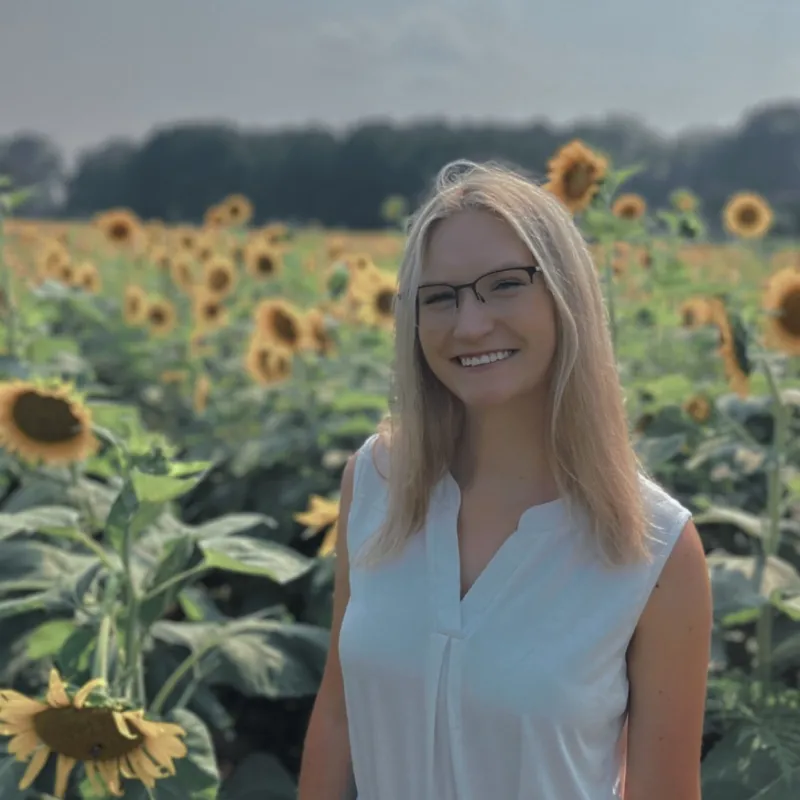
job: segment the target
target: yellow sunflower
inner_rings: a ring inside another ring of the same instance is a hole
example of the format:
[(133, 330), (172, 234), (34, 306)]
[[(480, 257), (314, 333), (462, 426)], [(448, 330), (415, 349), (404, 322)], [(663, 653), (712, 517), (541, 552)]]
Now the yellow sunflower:
[(250, 221), (253, 215), (253, 208), (252, 204), (248, 198), (241, 194), (234, 194), (225, 198), (221, 205), (221, 208), (229, 223), (234, 226), (244, 226)]
[(393, 279), (384, 278), (381, 283), (375, 285), (366, 302), (361, 305), (358, 312), (358, 317), (360, 321), (368, 325), (386, 329), (390, 329), (394, 323), (394, 304), (397, 290)]
[(695, 421), (699, 423), (704, 423), (711, 417), (711, 404), (706, 396), (700, 395), (694, 395), (686, 400), (683, 406), (684, 411)]
[(248, 373), (254, 381), (263, 385), (278, 383), (290, 377), (292, 369), (292, 350), (282, 346), (274, 341), (255, 335), (250, 341), (245, 356), (245, 366)]
[(647, 205), (645, 200), (640, 195), (633, 193), (627, 193), (619, 196), (614, 202), (611, 209), (613, 214), (619, 218), (632, 221), (640, 219), (646, 212)]
[(763, 299), (763, 307), (768, 314), (766, 325), (766, 340), (768, 345), (794, 356), (800, 355), (800, 269), (786, 268), (773, 274), (768, 280)]
[(195, 265), (192, 256), (186, 252), (179, 252), (171, 258), (170, 269), (170, 275), (175, 286), (186, 292), (190, 291), (193, 287), (195, 282)]
[(308, 347), (315, 350), (322, 355), (330, 355), (333, 350), (335, 345), (334, 340), (325, 323), (325, 318), (323, 313), (320, 309), (314, 308), (306, 312), (305, 321), (305, 328), (308, 334), (307, 339), (308, 343)]
[(338, 261), (343, 256), (347, 249), (346, 240), (340, 236), (333, 236), (326, 243), (326, 252), (328, 260), (332, 262)]
[(548, 181), (544, 188), (560, 199), (573, 214), (587, 208), (599, 189), (599, 183), (605, 178), (608, 168), (608, 160), (596, 153), (579, 140), (573, 140), (561, 148), (548, 163)]
[(144, 322), (146, 318), (147, 306), (147, 296), (145, 291), (141, 287), (131, 284), (125, 287), (123, 302), (123, 315), (125, 322), (131, 325), (138, 325)]
[(294, 514), (294, 520), (306, 527), (305, 538), (311, 538), (323, 529), (328, 528), (318, 551), (318, 556), (327, 556), (335, 551), (337, 536), (337, 526), (339, 514), (339, 500), (314, 495), (310, 497), (309, 507), (307, 511)]
[(224, 256), (216, 255), (205, 262), (203, 276), (203, 285), (206, 290), (220, 297), (223, 297), (230, 293), (234, 286), (236, 281), (236, 273), (235, 268), (231, 260)]
[(717, 297), (709, 300), (712, 310), (712, 322), (718, 329), (720, 336), (720, 346), (718, 352), (722, 360), (724, 371), (730, 388), (738, 395), (743, 398), (749, 396), (749, 385), (750, 363), (743, 344), (736, 332), (732, 321), (723, 301)]
[(170, 302), (162, 298), (155, 298), (148, 301), (146, 307), (146, 317), (148, 326), (153, 334), (159, 336), (167, 336), (174, 328), (177, 320), (177, 316), (175, 308)]
[(118, 797), (124, 797), (121, 778), (136, 779), (152, 790), (157, 780), (175, 774), (174, 760), (187, 754), (187, 747), (181, 738), (186, 732), (178, 725), (145, 719), (142, 709), (129, 710), (122, 703), (105, 700), (99, 704), (88, 701), (93, 691), (105, 683), (101, 678), (90, 680), (71, 696), (57, 670), (51, 669), (48, 691), (44, 701), (35, 700), (13, 690), (0, 690), (0, 735), (12, 737), (7, 750), (20, 761), (29, 763), (19, 785), (21, 791), (29, 788), (41, 772), (52, 752), (57, 755), (53, 796), (64, 799), (70, 774), (78, 762), (84, 765), (87, 777), (95, 792), (104, 793), (97, 776), (101, 777), (106, 790)]
[(52, 275), (53, 278), (66, 286), (72, 286), (75, 282), (75, 269), (72, 263), (68, 261), (60, 264)]
[(201, 236), (200, 232), (192, 228), (183, 226), (175, 229), (173, 232), (173, 237), (176, 248), (180, 251), (193, 254), (195, 250), (198, 240)]
[(216, 256), (216, 240), (206, 232), (202, 236), (198, 237), (195, 244), (194, 253), (195, 259), (202, 264), (210, 260)]
[(29, 461), (53, 464), (73, 463), (84, 460), (96, 452), (100, 444), (91, 431), (91, 411), (71, 395), (70, 387), (63, 385), (52, 388), (44, 388), (25, 381), (0, 382), (0, 446)]
[(244, 247), (243, 258), (247, 272), (256, 279), (262, 279), (274, 277), (282, 271), (283, 264), (280, 252), (266, 241), (253, 239)]
[(711, 323), (714, 318), (714, 314), (712, 303), (707, 299), (703, 297), (693, 297), (683, 302), (679, 309), (679, 313), (682, 326), (689, 329), (694, 329)]
[(206, 228), (217, 229), (225, 227), (228, 223), (228, 217), (224, 208), (218, 205), (212, 205), (205, 211), (203, 223)]
[(102, 285), (100, 275), (94, 264), (90, 262), (83, 262), (77, 269), (73, 278), (73, 285), (88, 293), (95, 294), (99, 293)]
[(45, 278), (58, 278), (62, 265), (71, 263), (70, 255), (67, 249), (61, 242), (56, 239), (52, 239), (45, 242), (40, 248), (37, 254), (37, 267), (40, 277)]
[(169, 272), (171, 268), (171, 260), (170, 253), (167, 247), (162, 245), (154, 245), (148, 254), (148, 261), (162, 271)]
[(766, 200), (758, 194), (746, 192), (740, 192), (731, 197), (723, 211), (723, 219), (726, 229), (732, 234), (738, 237), (748, 239), (759, 239), (764, 237), (771, 227), (773, 222), (773, 212)]
[(137, 216), (128, 209), (113, 209), (100, 214), (95, 217), (95, 225), (102, 233), (106, 240), (117, 246), (129, 247), (134, 244), (143, 234), (141, 223)]
[(289, 228), (283, 223), (276, 222), (266, 225), (262, 230), (261, 235), (266, 241), (273, 245), (277, 245), (285, 241), (289, 238)]
[(271, 341), (294, 352), (305, 346), (307, 333), (302, 316), (296, 308), (286, 301), (278, 298), (270, 298), (261, 301), (255, 308), (254, 317), (257, 334), (260, 338)]
[(225, 326), (228, 320), (227, 312), (220, 296), (201, 288), (195, 292), (192, 299), (193, 317), (197, 329), (204, 331), (215, 330)]

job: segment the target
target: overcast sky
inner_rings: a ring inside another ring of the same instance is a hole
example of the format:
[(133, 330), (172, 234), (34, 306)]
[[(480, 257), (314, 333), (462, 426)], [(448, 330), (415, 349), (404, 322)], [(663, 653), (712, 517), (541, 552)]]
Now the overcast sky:
[(545, 117), (560, 122), (618, 112), (634, 113), (654, 127), (670, 133), (685, 127), (735, 123), (747, 108), (767, 101), (800, 98), (800, 0), (450, 0), (0, 0), (0, 135), (31, 128), (54, 136), (69, 154), (112, 135), (142, 136), (158, 124), (187, 119), (226, 119), (248, 126), (277, 126), (315, 121), (338, 126), (369, 117), (528, 120)]

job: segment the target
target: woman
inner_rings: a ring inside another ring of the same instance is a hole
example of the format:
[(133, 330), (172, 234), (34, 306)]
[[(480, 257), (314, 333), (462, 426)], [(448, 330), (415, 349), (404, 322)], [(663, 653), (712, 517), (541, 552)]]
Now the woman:
[(300, 800), (419, 800), (700, 800), (699, 770), (711, 620), (711, 601), (704, 550), (688, 511), (645, 475), (632, 449), (597, 276), (585, 243), (568, 213), (552, 196), (520, 175), (497, 166), (457, 162), (443, 169), (432, 196), (413, 218), (399, 278), (393, 399), (389, 418), (348, 463), (343, 476), (331, 648), (306, 739), (300, 782)]

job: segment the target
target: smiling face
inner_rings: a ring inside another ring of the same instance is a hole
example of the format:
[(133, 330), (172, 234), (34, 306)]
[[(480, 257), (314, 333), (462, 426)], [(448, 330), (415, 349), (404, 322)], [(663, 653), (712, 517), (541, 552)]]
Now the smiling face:
[[(486, 211), (469, 210), (459, 212), (437, 223), (432, 230), (425, 253), (419, 293), (419, 340), (426, 362), (436, 377), (470, 409), (495, 407), (546, 392), (548, 370), (555, 354), (557, 335), (555, 306), (540, 274), (531, 275), (520, 269), (506, 272), (507, 268), (534, 267), (535, 259), (507, 222)], [(431, 284), (466, 284), (484, 276), (478, 284), (478, 292), (487, 302), (481, 302), (470, 288), (461, 288), (456, 306), (451, 292), (425, 287)]]

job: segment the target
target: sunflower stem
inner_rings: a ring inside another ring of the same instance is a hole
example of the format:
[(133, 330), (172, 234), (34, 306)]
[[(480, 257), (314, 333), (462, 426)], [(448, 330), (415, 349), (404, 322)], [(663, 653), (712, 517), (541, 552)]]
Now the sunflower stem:
[[(757, 558), (754, 574), (754, 581), (759, 592), (763, 591), (765, 573), (769, 558), (777, 553), (780, 546), (781, 536), (780, 523), (782, 484), (782, 472), (785, 441), (788, 425), (787, 408), (783, 401), (778, 383), (771, 365), (767, 359), (761, 359), (761, 364), (766, 377), (773, 404), (774, 429), (767, 478), (767, 515), (762, 545)], [(771, 678), (773, 611), (770, 597), (761, 608), (756, 627), (756, 637), (758, 645), (758, 677), (767, 691)]]

